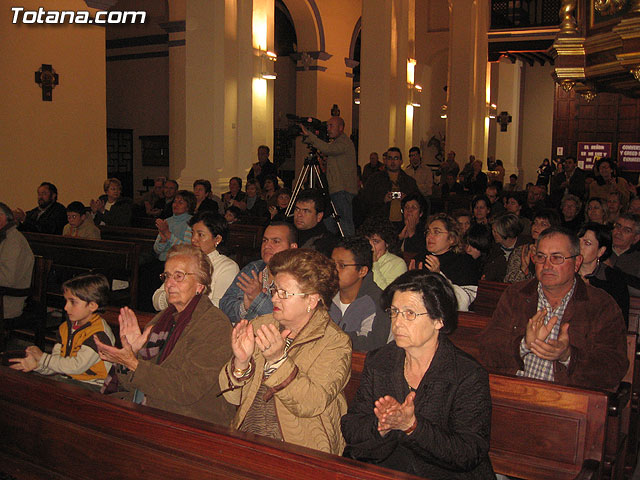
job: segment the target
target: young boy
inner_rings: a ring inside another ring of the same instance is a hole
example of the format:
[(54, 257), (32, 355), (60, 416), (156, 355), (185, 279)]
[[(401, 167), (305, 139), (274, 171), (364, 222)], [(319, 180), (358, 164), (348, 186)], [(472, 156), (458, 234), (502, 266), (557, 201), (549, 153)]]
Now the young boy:
[(103, 310), (108, 301), (109, 287), (107, 279), (102, 274), (89, 274), (73, 278), (63, 284), (63, 292), (66, 303), (64, 308), (67, 314), (67, 321), (60, 325), (58, 333), (58, 341), (50, 354), (42, 352), (37, 346), (26, 347), (26, 358), (9, 360), (14, 364), (10, 368), (26, 372), (33, 371), (46, 375), (59, 374), (58, 380), (77, 382), (83, 386), (98, 391), (103, 383), (112, 364), (100, 359), (93, 337), (96, 334), (103, 343), (115, 345), (115, 338), (108, 324), (97, 313)]
[(80, 201), (74, 201), (67, 206), (67, 214), (68, 224), (63, 227), (63, 236), (68, 236), (93, 239), (101, 239), (100, 231), (93, 221), (86, 221), (86, 208)]
[(353, 350), (362, 351), (369, 351), (380, 347), (388, 343), (391, 323), (389, 317), (380, 306), (381, 289), (374, 283), (372, 271), (373, 256), (371, 247), (367, 238), (355, 236), (343, 239), (333, 250), (331, 257), (336, 264), (339, 280), (339, 291), (334, 298), (329, 310), (330, 317), (348, 334), (352, 341)]

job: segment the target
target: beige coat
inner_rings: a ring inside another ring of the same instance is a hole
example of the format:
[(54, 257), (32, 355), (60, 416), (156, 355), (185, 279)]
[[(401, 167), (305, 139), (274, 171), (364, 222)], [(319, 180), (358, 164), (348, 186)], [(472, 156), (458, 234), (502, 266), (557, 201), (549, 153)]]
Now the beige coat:
[[(340, 429), (340, 418), (346, 413), (347, 405), (343, 391), (349, 380), (351, 371), (351, 343), (349, 338), (330, 318), (327, 311), (317, 311), (295, 339), (288, 351), (288, 359), (263, 383), (275, 391), (276, 410), (284, 441), (333, 454), (341, 454), (345, 446)], [(230, 387), (230, 379), (237, 388), (224, 394), (228, 402), (239, 406), (232, 424), (232, 428), (239, 428), (252, 404), (263, 377), (265, 360), (257, 346), (253, 355), (255, 363), (255, 372), (246, 383), (238, 382), (231, 373), (231, 361), (225, 365), (219, 376), (220, 385), (223, 390)], [(254, 329), (264, 324), (272, 323), (278, 326), (272, 315), (264, 315), (253, 320)]]

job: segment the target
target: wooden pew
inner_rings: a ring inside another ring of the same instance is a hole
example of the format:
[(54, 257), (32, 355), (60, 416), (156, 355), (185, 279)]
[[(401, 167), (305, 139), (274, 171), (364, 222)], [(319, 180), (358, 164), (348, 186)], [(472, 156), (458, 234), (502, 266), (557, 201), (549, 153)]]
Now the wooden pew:
[(34, 254), (51, 259), (53, 263), (47, 291), (49, 306), (60, 307), (63, 303), (61, 288), (62, 283), (73, 276), (84, 273), (103, 273), (111, 282), (115, 279), (127, 281), (130, 285), (127, 289), (114, 292), (113, 301), (119, 305), (129, 305), (135, 307), (137, 304), (138, 270), (140, 251), (140, 245), (134, 243), (103, 240), (84, 239), (44, 234), (25, 232), (26, 237)]
[(225, 247), (225, 249), (230, 258), (234, 259), (241, 269), (252, 261), (260, 258), (261, 244), (265, 227), (261, 225), (231, 224), (229, 227), (229, 232)]
[(511, 284), (500, 282), (495, 282), (484, 280), (479, 280), (477, 294), (476, 298), (469, 308), (474, 312), (483, 315), (492, 316), (502, 295), (503, 291)]
[[(605, 457), (605, 434), (607, 422), (607, 408), (609, 397), (606, 392), (588, 390), (518, 377), (490, 374), (490, 384), (493, 407), (490, 455), (495, 472), (506, 475), (530, 479), (556, 479), (588, 478), (592, 472), (596, 479), (603, 466)], [(345, 391), (348, 401), (352, 401), (360, 381), (365, 355), (361, 352), (354, 352), (352, 358), (352, 375)]]
[(101, 232), (101, 237), (103, 240), (107, 240), (136, 243), (140, 245), (141, 249), (141, 254), (149, 255), (153, 258), (155, 258), (153, 247), (158, 234), (157, 228), (150, 229), (150, 228), (127, 227), (103, 225), (99, 227)]
[(239, 432), (220, 426), (103, 396), (76, 386), (59, 383), (33, 374), (25, 374), (0, 366), (0, 451), (0, 472), (24, 479), (90, 479), (94, 480), (131, 479), (194, 479), (215, 478), (236, 480), (247, 479), (293, 479), (378, 480), (392, 479), (419, 480), (417, 477), (340, 457)]

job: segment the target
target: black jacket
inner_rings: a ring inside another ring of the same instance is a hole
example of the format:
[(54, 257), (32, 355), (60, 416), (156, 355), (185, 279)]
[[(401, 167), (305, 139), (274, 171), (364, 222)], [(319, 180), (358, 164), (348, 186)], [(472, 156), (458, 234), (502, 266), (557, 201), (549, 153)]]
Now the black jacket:
[(367, 355), (360, 385), (355, 398), (341, 422), (342, 432), (347, 444), (344, 455), (360, 460), (431, 479), (496, 479), (489, 458), (491, 417), (491, 401), (488, 374), (474, 359), (455, 347), (443, 333), (436, 353), (416, 392), (415, 404), (417, 427), (410, 436), (398, 430), (392, 431), (382, 438), (377, 430), (377, 419), (374, 413), (374, 402), (382, 396), (389, 395), (402, 403), (410, 392), (404, 374), (405, 352), (393, 342)]
[(67, 223), (67, 219), (66, 208), (58, 202), (54, 202), (38, 217), (40, 211), (38, 207), (31, 210), (26, 213), (25, 221), (19, 225), (18, 230), (25, 232), (33, 232), (49, 234), (56, 234), (61, 235), (64, 227)]

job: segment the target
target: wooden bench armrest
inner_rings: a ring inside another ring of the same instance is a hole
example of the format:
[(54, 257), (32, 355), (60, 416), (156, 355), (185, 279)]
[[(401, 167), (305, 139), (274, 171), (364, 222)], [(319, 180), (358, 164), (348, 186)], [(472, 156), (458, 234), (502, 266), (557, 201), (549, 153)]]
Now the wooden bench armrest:
[(590, 459), (588, 459), (583, 462), (582, 468), (578, 475), (575, 478), (575, 480), (584, 480), (597, 479), (599, 476), (600, 462)]
[(0, 296), (19, 297), (29, 296), (32, 292), (31, 287), (18, 289), (16, 288), (0, 286)]
[(621, 382), (616, 391), (609, 394), (609, 398), (607, 410), (609, 416), (618, 416), (620, 413), (628, 403), (630, 401), (632, 390), (631, 384), (627, 382)]

